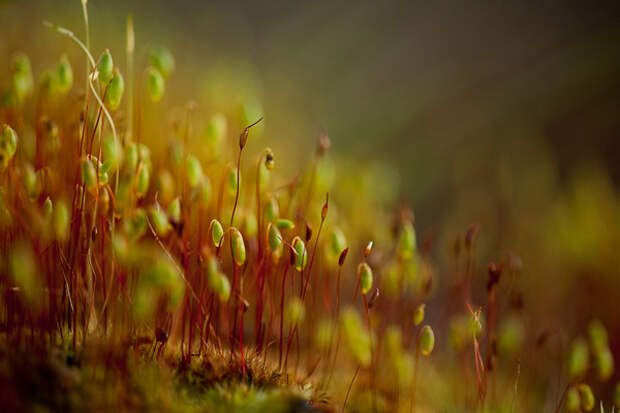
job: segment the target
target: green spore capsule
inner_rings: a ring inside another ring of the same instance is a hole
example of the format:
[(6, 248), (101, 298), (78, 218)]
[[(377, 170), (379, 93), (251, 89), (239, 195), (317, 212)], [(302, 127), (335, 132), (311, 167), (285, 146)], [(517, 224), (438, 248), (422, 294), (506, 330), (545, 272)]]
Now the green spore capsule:
[(2, 131), (0, 137), (0, 153), (9, 161), (15, 154), (17, 149), (18, 139), (17, 133), (7, 124), (3, 124)]
[(302, 323), (305, 317), (305, 307), (303, 302), (300, 298), (295, 296), (289, 300), (286, 311), (285, 316), (288, 322), (292, 325)]
[(296, 226), (295, 225), (292, 220), (286, 219), (277, 219), (276, 222), (276, 226), (281, 230), (288, 230), (292, 229)]
[(225, 275), (218, 271), (217, 267), (218, 267), (216, 258), (211, 258), (216, 264), (209, 264), (208, 269), (208, 280), (207, 280), (209, 287), (218, 298), (220, 301), (225, 302), (229, 299), (231, 290), (230, 283)]
[(25, 192), (31, 200), (37, 199), (41, 191), (41, 183), (38, 175), (33, 166), (29, 163), (24, 165), (22, 179), (23, 184)]
[(34, 85), (30, 61), (26, 55), (21, 54), (15, 57), (13, 65), (12, 92), (18, 104), (21, 104), (32, 92)]
[(219, 247), (223, 237), (224, 233), (223, 227), (219, 221), (215, 219), (213, 219), (210, 224), (211, 232), (211, 238), (215, 247)]
[[(237, 182), (237, 169), (235, 168), (230, 168), (227, 174), (227, 188), (230, 195), (235, 195), (237, 188), (238, 183)], [(239, 176), (239, 186), (241, 183), (241, 176)]]
[(267, 221), (274, 221), (279, 215), (279, 209), (278, 202), (276, 198), (272, 196), (271, 195), (265, 204), (264, 213), (264, 215)]
[(162, 169), (159, 173), (157, 179), (157, 183), (158, 199), (163, 203), (170, 203), (175, 195), (175, 181), (173, 177), (171, 172), (167, 169)]
[(147, 80), (146, 78), (147, 85), (146, 85), (150, 100), (155, 103), (160, 101), (164, 95), (165, 87), (165, 81), (160, 71), (153, 67), (149, 67), (147, 70)]
[(188, 155), (186, 163), (186, 170), (188, 182), (191, 188), (195, 188), (201, 183), (204, 178), (204, 174), (201, 165), (199, 161), (196, 157), (192, 155)]
[(329, 318), (324, 318), (319, 322), (315, 331), (314, 341), (319, 350), (324, 350), (328, 349), (334, 335), (334, 326), (332, 320)]
[(598, 379), (603, 382), (608, 380), (612, 375), (614, 371), (614, 360), (613, 355), (611, 351), (608, 347), (604, 347), (606, 348), (598, 349), (594, 354), (594, 362), (597, 375)]
[(103, 158), (108, 165), (109, 171), (115, 171), (122, 162), (123, 153), (122, 148), (119, 141), (115, 139), (113, 135), (109, 135), (104, 138), (102, 146)]
[(588, 330), (588, 337), (592, 348), (595, 352), (600, 349), (604, 349), (608, 347), (608, 337), (607, 332), (604, 326), (599, 320), (595, 319), (589, 323)]
[(357, 362), (363, 367), (369, 367), (371, 360), (371, 339), (367, 330), (363, 327), (362, 322), (357, 312), (352, 309), (348, 309), (343, 315), (341, 322), (343, 334), (347, 347)]
[(198, 188), (198, 193), (200, 201), (206, 204), (208, 204), (211, 199), (212, 191), (211, 181), (210, 180), (207, 175), (204, 175), (204, 179), (203, 179), (201, 184)]
[(120, 105), (124, 91), (124, 80), (121, 74), (118, 71), (112, 78), (109, 83), (105, 99), (105, 102), (111, 110), (116, 110)]
[(425, 317), (425, 304), (423, 303), (416, 307), (413, 318), (414, 324), (416, 326), (420, 325), (423, 321)]
[(274, 224), (273, 226), (270, 222), (269, 226), (268, 233), (269, 246), (272, 251), (276, 251), (281, 246), (282, 242), (282, 237), (278, 229)]
[(87, 187), (85, 188), (91, 189), (95, 188), (97, 184), (97, 173), (94, 165), (92, 161), (89, 157), (84, 157), (81, 161), (81, 168), (80, 166), (82, 183)]
[(125, 221), (125, 230), (131, 240), (136, 240), (142, 237), (145, 233), (148, 227), (147, 215), (143, 208), (136, 208), (131, 218)]
[(135, 143), (131, 142), (126, 146), (124, 156), (124, 167), (127, 171), (132, 173), (136, 170), (138, 163), (138, 147)]
[(240, 231), (235, 228), (232, 228), (231, 240), (232, 244), (232, 253), (234, 261), (237, 266), (241, 266), (245, 263), (246, 257), (246, 250), (244, 240), (242, 235)]
[(171, 228), (168, 218), (165, 212), (160, 209), (159, 206), (154, 206), (150, 208), (150, 220), (157, 235), (161, 237), (165, 237), (169, 232)]
[(184, 288), (183, 281), (169, 260), (164, 257), (158, 257), (152, 264), (148, 265), (140, 272), (133, 305), (133, 309), (134, 317), (139, 320), (147, 320), (155, 314), (156, 307), (161, 298), (167, 297), (166, 306), (168, 311), (172, 311), (177, 308), (183, 298)]
[(344, 249), (345, 249), (347, 244), (345, 235), (339, 227), (332, 228), (330, 243), (331, 249), (333, 254), (337, 256), (341, 254)]
[(587, 343), (581, 336), (573, 341), (568, 360), (568, 374), (571, 381), (582, 378), (589, 368), (589, 352)]
[(371, 267), (365, 262), (363, 262), (358, 265), (358, 273), (362, 294), (368, 293), (372, 287), (373, 281), (373, 273)]
[(565, 407), (567, 412), (572, 413), (576, 413), (580, 412), (581, 405), (581, 401), (578, 389), (572, 385), (567, 391), (565, 401)]
[(42, 288), (41, 281), (37, 273), (37, 262), (36, 257), (29, 244), (18, 243), (11, 252), (9, 258), (9, 269), (14, 283), (20, 288), (21, 296), (25, 299), (26, 303), (34, 309), (38, 309), (41, 303), (41, 297)]
[(386, 328), (383, 338), (384, 344), (386, 350), (386, 354), (394, 355), (402, 352), (402, 331), (397, 325), (391, 325)]
[(420, 332), (420, 349), (423, 355), (427, 356), (432, 352), (434, 348), (435, 340), (434, 333), (432, 329), (429, 325), (425, 325)]
[(300, 272), (304, 269), (307, 263), (307, 251), (304, 242), (299, 237), (295, 237), (292, 244), (294, 250), (296, 254), (295, 263), (295, 269)]
[(415, 253), (416, 245), (416, 240), (415, 231), (413, 225), (410, 221), (406, 221), (403, 227), (399, 242), (398, 249), (398, 253), (402, 260), (406, 260), (411, 259)]
[(581, 403), (581, 410), (588, 412), (593, 410), (595, 406), (595, 399), (592, 391), (589, 385), (583, 383), (578, 385), (578, 389)]
[(68, 209), (65, 202), (59, 201), (53, 211), (52, 228), (55, 236), (58, 241), (63, 242), (68, 239), (69, 226), (69, 222), (70, 218)]
[(43, 204), (43, 216), (44, 220), (48, 221), (52, 216), (53, 212), (53, 205), (52, 201), (48, 195), (45, 200)]
[(136, 194), (139, 198), (143, 197), (146, 193), (148, 189), (150, 181), (150, 167), (147, 163), (143, 163), (139, 170), (136, 187)]
[(105, 88), (114, 76), (114, 65), (112, 57), (108, 49), (106, 49), (100, 58), (97, 66), (98, 76), (99, 81), (101, 86)]
[(57, 89), (60, 93), (64, 94), (70, 90), (73, 84), (73, 74), (71, 66), (66, 56), (63, 55), (58, 66), (57, 71)]
[(163, 76), (167, 78), (171, 75), (175, 68), (175, 61), (173, 56), (171, 52), (166, 48), (162, 46), (158, 46), (152, 50), (149, 56), (149, 63), (154, 67), (160, 71)]
[(243, 226), (244, 232), (247, 237), (256, 237), (258, 230), (258, 223), (255, 214), (251, 211), (247, 211), (244, 215)]
[(275, 160), (273, 152), (269, 147), (265, 151), (264, 160), (264, 164), (267, 169), (268, 170), (272, 170), (275, 166)]
[(181, 220), (181, 210), (180, 199), (181, 198), (177, 197), (169, 204), (167, 212), (171, 221), (175, 223), (179, 223)]

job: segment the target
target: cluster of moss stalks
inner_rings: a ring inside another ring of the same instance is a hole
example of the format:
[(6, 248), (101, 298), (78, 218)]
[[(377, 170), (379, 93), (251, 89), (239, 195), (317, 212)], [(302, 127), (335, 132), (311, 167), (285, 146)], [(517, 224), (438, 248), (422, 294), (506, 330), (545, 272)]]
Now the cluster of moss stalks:
[[(50, 29), (73, 40), (85, 54), (87, 69), (83, 93), (76, 93), (71, 62), (64, 56), (35, 83), (28, 57), (20, 53), (12, 60), (11, 77), (2, 98), (0, 148), (0, 404), (17, 409), (101, 409), (205, 411), (422, 411), (430, 398), (418, 389), (422, 360), (435, 348), (435, 334), (425, 320), (425, 302), (432, 287), (433, 273), (426, 249), (417, 247), (413, 215), (406, 207), (394, 212), (392, 238), (373, 247), (372, 238), (348, 244), (341, 219), (331, 219), (336, 206), (326, 193), (320, 193), (321, 164), (328, 155), (329, 138), (322, 134), (304, 172), (275, 186), (276, 157), (271, 149), (258, 149), (251, 135), (263, 119), (242, 119), (238, 138), (229, 137), (229, 117), (214, 113), (199, 138), (192, 133), (194, 105), (190, 104), (172, 132), (165, 153), (152, 153), (140, 126), (142, 106), (160, 104), (167, 80), (175, 71), (174, 57), (165, 47), (152, 50), (142, 76), (134, 77), (134, 39), (132, 18), (127, 18), (127, 69), (121, 71), (108, 49), (96, 56), (89, 48), (86, 0), (82, 1), (87, 34), (84, 42), (67, 29), (49, 24)], [(469, 310), (452, 310), (450, 338), (457, 353), (472, 354), (476, 396), (472, 408), (483, 408), (498, 351), (515, 352), (524, 338), (518, 318), (518, 298), (508, 311), (507, 322), (498, 327), (497, 289), (503, 266), (490, 265), (485, 316), (470, 306), (476, 227), (471, 227), (464, 238), (465, 261), (453, 299)], [(578, 345), (565, 397), (567, 406), (591, 410), (594, 399), (583, 379), (588, 363)], [(608, 378), (614, 362), (601, 326), (594, 329), (598, 364)], [(200, 139), (205, 150), (199, 154), (190, 153), (191, 140)], [(511, 259), (512, 283), (519, 268), (518, 259)], [(458, 270), (461, 244), (454, 244)], [(348, 228), (349, 238), (358, 236), (354, 228)], [(510, 297), (518, 297), (516, 281)]]

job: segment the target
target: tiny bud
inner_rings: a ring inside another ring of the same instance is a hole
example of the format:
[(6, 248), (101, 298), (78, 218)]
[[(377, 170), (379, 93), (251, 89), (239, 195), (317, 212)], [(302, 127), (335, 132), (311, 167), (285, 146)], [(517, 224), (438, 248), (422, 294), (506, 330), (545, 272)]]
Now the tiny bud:
[(210, 224), (211, 232), (211, 236), (213, 243), (215, 247), (219, 247), (223, 237), (224, 233), (223, 227), (219, 221), (215, 219), (213, 219)]
[(423, 303), (418, 306), (415, 310), (413, 318), (414, 324), (416, 326), (420, 325), (423, 321), (425, 317), (425, 304)]
[(581, 407), (584, 411), (588, 412), (593, 410), (595, 406), (595, 399), (592, 391), (589, 385), (583, 383), (578, 385), (578, 389), (581, 403)]
[(373, 241), (370, 241), (367, 245), (364, 252), (364, 257), (368, 257), (370, 254), (372, 250), (373, 245)]
[(366, 294), (372, 288), (373, 280), (373, 275), (372, 270), (366, 262), (361, 262), (358, 267), (358, 274), (360, 281), (360, 283), (362, 294)]
[(121, 74), (117, 72), (109, 82), (105, 100), (108, 107), (112, 110), (116, 110), (120, 105), (124, 91), (124, 80)]
[(311, 239), (312, 233), (312, 229), (309, 224), (310, 223), (306, 223), (305, 241), (306, 243)]
[(432, 352), (434, 348), (435, 340), (434, 333), (432, 329), (429, 325), (425, 325), (422, 329), (420, 333), (420, 348), (423, 355), (427, 356)]
[(162, 99), (165, 89), (165, 81), (160, 71), (153, 67), (149, 67), (147, 70), (147, 88), (150, 100), (155, 103), (158, 102)]
[(281, 230), (287, 230), (292, 229), (296, 226), (295, 225), (292, 220), (284, 219), (277, 219), (276, 222), (276, 226)]
[(231, 238), (232, 244), (232, 253), (234, 261), (237, 266), (241, 266), (245, 263), (246, 257), (246, 251), (244, 242), (243, 237), (240, 231), (233, 227)]
[(105, 88), (112, 79), (114, 75), (114, 65), (112, 57), (108, 49), (106, 49), (100, 58), (97, 66), (99, 82)]
[(339, 257), (339, 266), (341, 266), (344, 264), (346, 257), (348, 253), (348, 248), (345, 248), (341, 253)]

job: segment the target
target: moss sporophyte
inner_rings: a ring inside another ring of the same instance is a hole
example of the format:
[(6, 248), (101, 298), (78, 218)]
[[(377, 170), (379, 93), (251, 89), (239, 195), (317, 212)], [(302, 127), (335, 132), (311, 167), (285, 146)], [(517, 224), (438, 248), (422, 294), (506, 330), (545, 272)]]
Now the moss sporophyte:
[[(131, 16), (127, 18), (125, 43), (94, 51), (91, 43), (86, 2), (82, 1), (86, 36), (47, 22), (50, 31), (66, 38), (70, 49), (46, 62), (16, 52), (8, 62), (0, 107), (0, 346), (0, 406), (16, 400), (13, 410), (287, 411), (421, 412), (436, 409), (435, 400), (459, 399), (447, 409), (474, 411), (507, 410), (513, 398), (521, 403), (513, 411), (532, 409), (540, 394), (529, 397), (520, 385), (530, 357), (540, 364), (552, 358), (536, 353), (546, 342), (528, 337), (531, 320), (524, 307), (520, 258), (500, 259), (486, 268), (476, 263), (480, 225), (471, 225), (451, 246), (452, 265), (437, 265), (431, 234), (420, 232), (408, 206), (376, 201), (377, 187), (359, 179), (352, 185), (335, 165), (327, 132), (321, 131), (305, 164), (293, 162), (270, 122), (272, 109), (248, 90), (231, 97), (228, 105), (217, 99), (178, 102), (175, 77), (187, 75), (187, 67), (162, 45), (143, 50)], [(557, 410), (592, 411), (599, 396), (611, 394), (615, 369), (613, 331), (594, 319), (582, 333), (561, 335), (563, 364), (548, 374), (563, 379), (564, 395), (554, 400)], [(86, 73), (78, 72), (74, 51), (83, 55)], [(620, 405), (620, 385), (615, 385), (614, 402)], [(445, 298), (436, 288), (449, 285)]]

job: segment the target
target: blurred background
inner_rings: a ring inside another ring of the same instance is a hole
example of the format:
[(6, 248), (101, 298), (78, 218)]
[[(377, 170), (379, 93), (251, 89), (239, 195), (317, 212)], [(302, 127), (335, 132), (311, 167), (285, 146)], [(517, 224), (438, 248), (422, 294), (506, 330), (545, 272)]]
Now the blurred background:
[[(429, 240), (436, 272), (436, 298), (450, 286), (450, 244), (474, 222), (480, 225), (477, 280), (482, 301), (487, 261), (505, 262), (510, 251), (519, 255), (524, 265), (520, 276), (533, 332), (559, 326), (569, 337), (579, 332), (591, 317), (598, 317), (609, 327), (612, 352), (620, 355), (620, 162), (620, 5), (616, 2), (540, 1), (536, 2), (452, 1), (347, 2), (163, 1), (90, 0), (92, 48), (97, 55), (106, 47), (123, 63), (126, 15), (134, 13), (138, 59), (144, 60), (150, 46), (163, 44), (174, 52), (178, 68), (167, 85), (165, 101), (181, 106), (194, 99), (200, 119), (220, 111), (238, 119), (265, 117), (256, 151), (268, 144), (273, 147), (285, 176), (295, 174), (311, 152), (322, 129), (332, 138), (331, 166), (336, 172), (334, 197), (356, 196), (356, 184), (363, 185), (378, 209), (389, 209), (403, 200), (413, 206), (419, 240)], [(81, 8), (78, 0), (0, 1), (0, 55), (5, 63), (17, 50), (30, 54), (36, 74), (67, 51), (77, 74), (84, 59), (74, 45), (41, 25), (47, 19), (83, 35)], [(168, 118), (145, 126), (144, 133), (156, 140), (166, 134)], [(0, 67), (3, 83), (9, 68), (7, 62)], [(238, 124), (229, 124), (229, 133), (236, 135)], [(195, 133), (199, 136), (204, 125), (197, 121)], [(151, 107), (150, 116), (155, 120), (159, 112)]]

